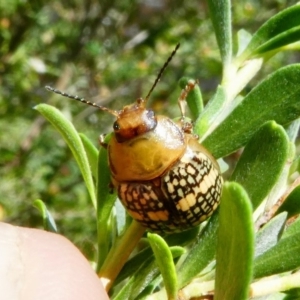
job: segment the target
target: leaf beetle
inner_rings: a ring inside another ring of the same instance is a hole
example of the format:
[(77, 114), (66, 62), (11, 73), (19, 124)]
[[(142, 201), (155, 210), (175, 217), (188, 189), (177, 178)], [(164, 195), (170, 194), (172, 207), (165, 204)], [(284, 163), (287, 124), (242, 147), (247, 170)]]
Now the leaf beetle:
[(119, 198), (130, 215), (150, 231), (170, 233), (183, 231), (199, 224), (211, 216), (219, 205), (223, 182), (218, 164), (209, 152), (198, 141), (198, 137), (192, 133), (193, 125), (185, 120), (185, 101), (188, 94), (196, 85), (197, 81), (190, 81), (182, 91), (178, 100), (182, 116), (180, 121), (176, 122), (165, 116), (155, 115), (154, 111), (146, 107), (149, 96), (160, 79), (163, 72), (179, 47), (179, 43), (160, 71), (153, 85), (145, 99), (141, 98), (117, 111), (93, 103), (77, 96), (73, 96), (47, 86), (47, 89), (59, 94), (82, 102), (108, 112), (115, 116), (116, 120), (113, 125), (113, 135), (107, 146), (108, 154), (108, 162), (111, 173), (111, 181), (118, 194)]

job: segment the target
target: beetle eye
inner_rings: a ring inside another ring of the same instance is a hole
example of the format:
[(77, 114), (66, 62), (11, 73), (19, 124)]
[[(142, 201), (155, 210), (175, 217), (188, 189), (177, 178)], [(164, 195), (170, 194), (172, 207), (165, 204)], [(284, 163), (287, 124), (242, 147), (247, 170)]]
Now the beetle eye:
[(118, 121), (114, 122), (113, 127), (114, 131), (119, 131), (120, 130), (120, 126), (118, 122), (116, 122)]

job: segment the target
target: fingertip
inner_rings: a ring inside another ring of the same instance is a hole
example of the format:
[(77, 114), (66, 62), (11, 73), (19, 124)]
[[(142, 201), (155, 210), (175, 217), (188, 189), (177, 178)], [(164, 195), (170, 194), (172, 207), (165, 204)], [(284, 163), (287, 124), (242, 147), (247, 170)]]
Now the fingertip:
[(0, 266), (2, 265), (6, 268), (0, 268), (0, 279), (8, 281), (7, 287), (10, 289), (14, 286), (14, 292), (6, 291), (13, 296), (17, 296), (17, 292), (21, 298), (14, 299), (28, 299), (32, 300), (39, 299), (61, 299), (68, 300), (85, 299), (90, 300), (97, 299), (109, 299), (100, 281), (91, 267), (89, 263), (77, 248), (68, 240), (61, 235), (34, 229), (17, 227), (2, 223), (0, 223)]

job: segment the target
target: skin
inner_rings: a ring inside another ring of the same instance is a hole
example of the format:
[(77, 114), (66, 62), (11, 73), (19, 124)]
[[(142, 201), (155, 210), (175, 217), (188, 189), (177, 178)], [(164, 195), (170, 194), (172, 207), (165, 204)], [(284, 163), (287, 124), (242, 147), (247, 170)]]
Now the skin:
[(61, 235), (47, 232), (36, 229), (23, 228), (10, 225), (4, 223), (0, 223), (0, 298), (3, 300), (37, 300), (41, 299), (46, 300), (54, 300), (58, 299), (71, 300), (91, 300), (96, 299), (107, 300), (109, 299), (100, 281), (87, 260), (73, 244)]

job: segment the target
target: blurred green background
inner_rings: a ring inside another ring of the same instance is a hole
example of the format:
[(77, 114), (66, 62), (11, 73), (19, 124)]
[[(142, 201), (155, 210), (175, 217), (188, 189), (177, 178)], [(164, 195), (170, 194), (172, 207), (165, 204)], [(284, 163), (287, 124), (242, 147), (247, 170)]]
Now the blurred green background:
[[(89, 256), (92, 252), (96, 238), (95, 212), (88, 197), (82, 178), (69, 150), (59, 135), (33, 108), (40, 103), (47, 103), (56, 106), (75, 124), (77, 130), (84, 133), (97, 145), (99, 133), (110, 133), (113, 120), (111, 115), (46, 91), (43, 86), (51, 85), (61, 90), (84, 97), (94, 102), (114, 109), (118, 109), (147, 94), (158, 72), (178, 42), (182, 45), (152, 95), (149, 104), (156, 112), (173, 117), (178, 116), (177, 98), (180, 92), (177, 82), (183, 76), (198, 78), (205, 102), (212, 96), (221, 76), (221, 67), (218, 50), (205, 1), (142, 0), (138, 1), (99, 1), (93, 0), (79, 1), (31, 1), (5, 0), (0, 2), (0, 28), (1, 38), (0, 83), (0, 219), (13, 224), (38, 228), (42, 227), (42, 220), (39, 211), (32, 206), (34, 199), (42, 199), (55, 218), (60, 232), (69, 238)], [(247, 1), (235, 1), (232, 8), (234, 33), (243, 28), (253, 34), (263, 22), (281, 10), (298, 1)], [(299, 53), (280, 53), (270, 60), (258, 76), (264, 76), (284, 65), (299, 61)], [(252, 84), (258, 81), (257, 76)]]

